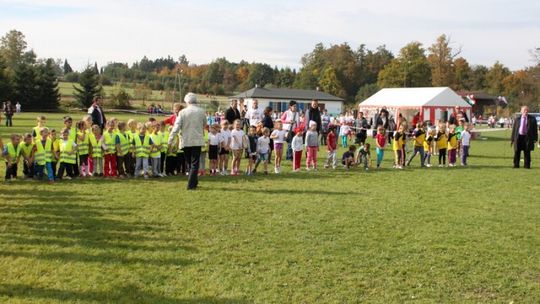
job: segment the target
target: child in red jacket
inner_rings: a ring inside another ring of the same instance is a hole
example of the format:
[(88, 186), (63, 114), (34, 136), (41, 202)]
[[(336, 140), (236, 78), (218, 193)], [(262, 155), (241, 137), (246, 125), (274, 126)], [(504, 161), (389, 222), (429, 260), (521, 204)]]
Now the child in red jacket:
[(329, 168), (330, 164), (331, 164), (333, 169), (336, 169), (337, 163), (337, 159), (336, 155), (337, 151), (337, 140), (335, 132), (335, 127), (331, 126), (328, 131), (327, 140), (327, 159), (325, 163), (325, 168)]

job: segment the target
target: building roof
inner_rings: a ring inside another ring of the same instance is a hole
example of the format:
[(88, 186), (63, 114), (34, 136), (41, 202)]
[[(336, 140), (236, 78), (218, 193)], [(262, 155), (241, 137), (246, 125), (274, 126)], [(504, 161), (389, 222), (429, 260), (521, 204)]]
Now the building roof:
[(447, 87), (426, 87), (424, 88), (386, 88), (381, 90), (364, 101), (359, 105), (362, 107), (390, 107), (413, 108), (427, 106), (431, 106), (452, 107), (456, 106), (463, 107), (469, 107), (471, 106), (451, 89)]
[(254, 98), (275, 99), (298, 100), (311, 100), (315, 99), (321, 101), (335, 101), (342, 102), (345, 100), (327, 93), (315, 90), (303, 90), (299, 89), (279, 88), (264, 88), (256, 87), (249, 90), (234, 96), (229, 97), (232, 98)]

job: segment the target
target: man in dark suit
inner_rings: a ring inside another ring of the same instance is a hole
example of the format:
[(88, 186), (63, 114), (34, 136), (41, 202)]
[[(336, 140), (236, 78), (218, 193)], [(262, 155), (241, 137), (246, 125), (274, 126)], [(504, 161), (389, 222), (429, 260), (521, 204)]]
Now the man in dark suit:
[(106, 122), (105, 114), (104, 113), (102, 107), (102, 98), (99, 96), (94, 99), (94, 101), (92, 105), (88, 111), (92, 118), (92, 122), (94, 125), (98, 125), (101, 129), (102, 130), (104, 129)]
[(234, 100), (231, 100), (231, 104), (229, 108), (226, 110), (225, 114), (225, 118), (229, 123), (231, 125), (233, 124), (235, 120), (242, 118), (238, 109), (238, 102), (236, 99), (232, 99)]
[(531, 153), (534, 149), (535, 144), (538, 139), (538, 133), (537, 122), (534, 116), (528, 114), (528, 106), (522, 106), (521, 111), (521, 115), (516, 116), (511, 137), (511, 144), (514, 148), (514, 159), (513, 164), (514, 168), (519, 168), (521, 152), (523, 150), (524, 158), (524, 168), (530, 169), (531, 161)]

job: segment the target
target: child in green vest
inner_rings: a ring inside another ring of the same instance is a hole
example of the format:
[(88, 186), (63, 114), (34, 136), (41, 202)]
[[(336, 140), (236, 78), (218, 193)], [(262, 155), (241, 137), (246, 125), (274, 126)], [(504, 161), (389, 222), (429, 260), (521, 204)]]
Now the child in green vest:
[(131, 157), (130, 149), (131, 143), (130, 136), (126, 132), (126, 122), (118, 122), (118, 131), (117, 136), (119, 139), (119, 144), (116, 145), (117, 161), (117, 167), (118, 173), (121, 178), (127, 177), (127, 173), (129, 172), (129, 164)]
[(92, 132), (89, 136), (90, 148), (90, 153), (92, 161), (93, 167), (92, 176), (99, 177), (103, 176), (103, 154), (104, 146), (103, 137), (101, 134), (101, 128), (97, 125), (92, 125)]
[(136, 160), (135, 171), (135, 175), (136, 177), (145, 175), (143, 176), (147, 180), (149, 171), (149, 157), (150, 151), (153, 146), (153, 143), (150, 137), (147, 133), (147, 128), (145, 124), (139, 123), (139, 131), (138, 135), (134, 137), (133, 145), (135, 146), (135, 150), (134, 155)]
[(79, 161), (79, 168), (80, 176), (83, 177), (89, 176), (91, 175), (88, 161), (89, 157), (89, 139), (88, 135), (86, 131), (86, 122), (82, 120), (76, 123), (77, 131), (77, 138), (76, 142), (78, 147)]
[(24, 134), (23, 143), (19, 144), (20, 154), (23, 159), (23, 173), (25, 178), (33, 178), (34, 174), (34, 159), (35, 147), (31, 133)]
[(20, 139), (19, 135), (15, 134), (11, 134), (11, 142), (6, 144), (3, 149), (3, 154), (6, 161), (6, 170), (5, 181), (9, 181), (17, 178), (18, 164), (20, 157), (20, 146), (19, 148)]
[(55, 175), (52, 166), (53, 153), (53, 149), (52, 140), (47, 136), (49, 135), (48, 128), (41, 128), (40, 136), (40, 140), (36, 141), (35, 166), (35, 175), (37, 179), (41, 180), (43, 177), (43, 172), (46, 167), (47, 172), (49, 183), (54, 183)]
[(77, 163), (77, 145), (74, 140), (70, 139), (70, 130), (65, 128), (62, 132), (62, 138), (60, 144), (60, 154), (58, 175), (58, 179), (62, 179), (65, 171), (67, 176), (64, 178), (70, 180), (76, 176), (75, 168)]

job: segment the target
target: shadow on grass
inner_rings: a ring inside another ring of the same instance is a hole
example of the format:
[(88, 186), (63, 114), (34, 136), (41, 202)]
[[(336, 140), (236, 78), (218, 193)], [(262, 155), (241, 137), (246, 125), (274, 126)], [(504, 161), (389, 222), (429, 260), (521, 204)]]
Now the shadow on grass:
[(249, 303), (245, 300), (235, 298), (231, 299), (211, 297), (175, 298), (144, 291), (140, 286), (130, 285), (114, 287), (110, 292), (98, 291), (75, 291), (38, 287), (20, 284), (0, 284), (0, 297), (38, 301), (39, 300), (45, 301), (74, 302), (83, 302), (118, 303), (145, 303), (180, 304), (214, 303), (216, 304), (241, 303)]
[[(14, 252), (7, 249), (0, 250), (0, 256), (9, 257), (17, 257), (68, 262), (84, 262), (110, 264), (142, 264), (156, 266), (184, 266), (194, 263), (186, 257), (191, 253), (198, 252), (196, 248), (186, 244), (189, 241), (171, 235), (165, 225), (159, 223), (143, 222), (131, 219), (138, 217), (134, 214), (135, 209), (96, 206), (87, 201), (80, 201), (81, 204), (48, 202), (40, 203), (25, 203), (25, 196), (14, 196), (13, 199), (0, 204), (0, 218), (5, 228), (0, 233), (0, 242), (18, 248)], [(61, 196), (71, 197), (73, 193), (62, 191)]]

